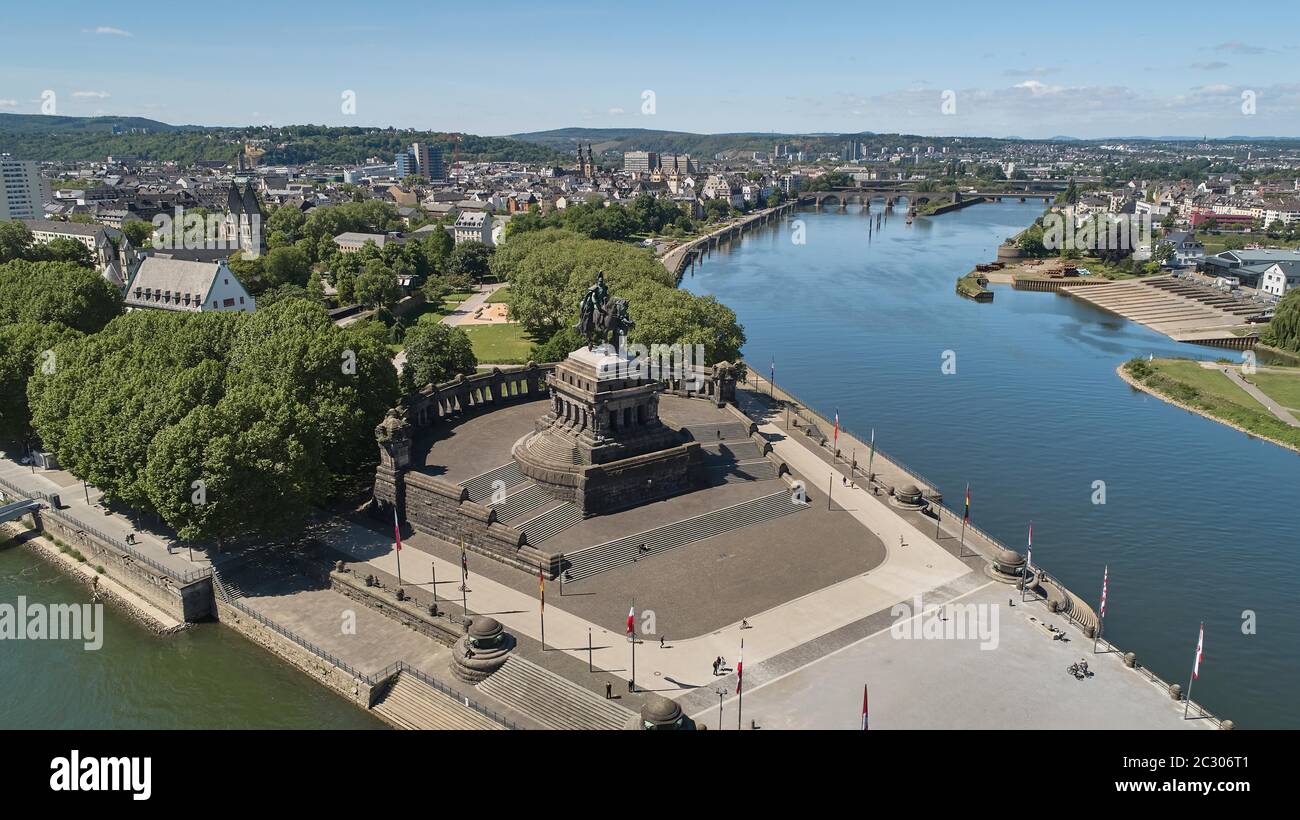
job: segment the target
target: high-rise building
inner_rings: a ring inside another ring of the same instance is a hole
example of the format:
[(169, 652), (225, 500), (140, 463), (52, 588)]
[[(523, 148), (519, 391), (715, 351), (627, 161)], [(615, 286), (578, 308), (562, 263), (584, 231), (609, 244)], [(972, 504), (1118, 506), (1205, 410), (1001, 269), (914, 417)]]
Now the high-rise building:
[(623, 153), (623, 171), (649, 174), (659, 168), (659, 156), (657, 152), (639, 151), (629, 151)]
[(397, 154), (394, 165), (395, 175), (398, 179), (404, 179), (410, 176), (414, 176), (418, 175), (418, 161), (410, 150)]
[(44, 216), (44, 205), (46, 187), (34, 161), (14, 159), (10, 154), (0, 154), (0, 220), (5, 221), (13, 219), (36, 219)]
[(425, 143), (412, 143), (409, 152), (413, 158), (414, 166), (413, 173), (431, 181), (445, 181), (442, 148)]
[(664, 154), (659, 156), (659, 166), (663, 173), (667, 175), (675, 174), (682, 175), (698, 174), (698, 165), (689, 154), (680, 155)]

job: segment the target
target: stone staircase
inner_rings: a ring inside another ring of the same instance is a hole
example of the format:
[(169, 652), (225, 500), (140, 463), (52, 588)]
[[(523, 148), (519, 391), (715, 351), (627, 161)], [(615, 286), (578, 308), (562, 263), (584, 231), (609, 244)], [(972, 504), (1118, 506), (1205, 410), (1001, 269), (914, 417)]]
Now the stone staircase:
[(693, 440), (703, 443), (737, 439), (750, 440), (747, 428), (743, 423), (736, 421), (734, 422), (708, 423), (687, 425), (681, 428), (683, 433)]
[(414, 676), (399, 672), (383, 697), (372, 708), (390, 723), (403, 729), (426, 730), (500, 730), (506, 728), (477, 711), (428, 685)]
[(496, 510), (498, 519), (503, 521), (520, 516), (533, 511), (549, 503), (554, 504), (556, 499), (540, 486), (531, 482), (516, 486), (515, 491), (498, 504), (491, 505)]
[(778, 478), (778, 469), (776, 465), (765, 457), (754, 461), (748, 461), (709, 467), (711, 485), (773, 479)]
[(608, 700), (546, 669), (513, 654), (498, 671), (475, 686), (483, 693), (527, 715), (548, 729), (561, 730), (616, 730), (624, 727), (634, 713), (612, 700)]
[(529, 544), (535, 545), (579, 522), (583, 519), (581, 508), (570, 502), (564, 502), (538, 516), (516, 526), (525, 533)]
[(577, 447), (570, 442), (559, 436), (544, 432), (532, 437), (529, 441), (527, 447), (529, 452), (542, 460), (564, 464), (578, 465), (582, 463), (581, 454)]
[(527, 481), (527, 477), (520, 470), (516, 462), (511, 461), (468, 480), (463, 484), (470, 500), (479, 503), (492, 496), (494, 482), (499, 480), (505, 488), (509, 489)]
[(782, 491), (745, 502), (567, 554), (569, 578), (576, 580), (629, 564), (641, 557), (666, 551), (716, 535), (733, 531), (806, 509), (808, 505), (793, 503), (789, 492)]

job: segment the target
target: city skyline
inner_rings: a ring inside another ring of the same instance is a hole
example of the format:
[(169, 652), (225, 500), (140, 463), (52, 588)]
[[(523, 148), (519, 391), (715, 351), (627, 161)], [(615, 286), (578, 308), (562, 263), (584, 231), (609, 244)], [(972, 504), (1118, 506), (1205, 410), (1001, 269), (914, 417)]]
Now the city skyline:
[[(887, 8), (799, 17), (777, 4), (762, 2), (722, 9), (667, 2), (640, 18), (621, 8), (593, 8), (569, 1), (536, 8), (508, 1), (485, 13), (453, 8), (434, 11), (383, 3), (370, 5), (364, 21), (342, 3), (325, 2), (304, 10), (231, 3), (228, 17), (248, 19), (235, 35), (211, 36), (205, 19), (184, 8), (164, 19), (75, 1), (53, 11), (17, 8), (7, 13), (12, 39), (1, 62), (0, 113), (49, 113), (43, 92), (55, 91), (56, 114), (140, 116), (178, 125), (353, 125), (501, 135), (569, 127), (638, 128), (699, 133), (902, 133), (926, 136), (1050, 137), (1283, 136), (1300, 129), (1300, 84), (1283, 81), (1296, 48), (1269, 34), (1182, 30), (1163, 10), (1121, 6), (1045, 30), (1037, 16), (1008, 8), (971, 11), (945, 2), (934, 6), (938, 27), (922, 26), (907, 9)], [(1283, 31), (1300, 16), (1293, 8), (1271, 12), (1269, 31)], [(50, 62), (49, 42), (67, 44), (68, 53)]]

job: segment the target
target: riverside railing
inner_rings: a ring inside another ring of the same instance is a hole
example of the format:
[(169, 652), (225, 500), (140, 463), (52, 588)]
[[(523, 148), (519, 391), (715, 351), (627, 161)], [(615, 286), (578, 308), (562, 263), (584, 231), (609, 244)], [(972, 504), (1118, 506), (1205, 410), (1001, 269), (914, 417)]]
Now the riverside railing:
[(369, 682), (374, 686), (400, 672), (408, 673), (438, 691), (452, 698), (460, 703), (511, 730), (520, 729), (516, 724), (495, 711), (480, 704), (460, 692), (419, 669), (399, 660), (375, 675)]
[(188, 571), (179, 571), (168, 567), (145, 555), (119, 539), (104, 532), (70, 514), (56, 508), (50, 495), (37, 490), (29, 490), (19, 487), (0, 476), (0, 484), (16, 495), (28, 498), (39, 498), (49, 506), (45, 512), (66, 524), (91, 535), (154, 570), (181, 584), (188, 584), (212, 574), (209, 569), (204, 568)]

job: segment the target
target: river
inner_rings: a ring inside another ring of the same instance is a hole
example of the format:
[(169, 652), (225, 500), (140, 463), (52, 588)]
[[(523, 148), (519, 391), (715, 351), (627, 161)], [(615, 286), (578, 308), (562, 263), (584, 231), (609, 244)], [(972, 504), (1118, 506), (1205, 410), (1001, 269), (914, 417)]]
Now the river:
[[(980, 305), (954, 294), (955, 278), (994, 256), (999, 242), (1031, 223), (1043, 205), (1010, 202), (979, 205), (907, 225), (900, 209), (875, 233), (867, 229), (879, 211), (802, 211), (718, 250), (687, 274), (681, 286), (714, 296), (735, 310), (747, 333), (746, 360), (765, 375), (775, 358), (777, 383), (829, 418), (837, 409), (843, 425), (864, 440), (873, 426), (880, 446), (941, 488), (950, 507), (959, 509), (965, 484), (972, 486), (972, 522), (1022, 553), (1030, 520), (1034, 531), (1034, 560), (1097, 606), (1104, 567), (1110, 566), (1105, 635), (1168, 681), (1187, 686), (1200, 622), (1205, 622), (1205, 656), (1193, 698), (1239, 726), (1300, 728), (1300, 709), (1294, 697), (1300, 641), (1300, 609), (1295, 604), (1300, 572), (1295, 556), (1300, 527), (1300, 456), (1130, 389), (1113, 371), (1133, 356), (1175, 356), (1210, 359), (1237, 354), (1174, 342), (1146, 328), (1056, 293), (1022, 292), (995, 284), (995, 302)], [(945, 355), (956, 364), (955, 374), (942, 373)]]
[[(385, 728), (385, 724), (318, 684), (228, 628), (212, 623), (195, 625), (177, 634), (159, 638), (110, 605), (104, 606), (103, 647), (88, 652), (78, 640), (0, 640), (0, 691), (5, 692), (0, 714), (0, 729), (108, 729)], [(89, 602), (89, 591), (23, 548), (0, 549), (0, 603), (15, 605), (21, 595), (29, 603), (60, 604)]]

